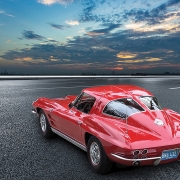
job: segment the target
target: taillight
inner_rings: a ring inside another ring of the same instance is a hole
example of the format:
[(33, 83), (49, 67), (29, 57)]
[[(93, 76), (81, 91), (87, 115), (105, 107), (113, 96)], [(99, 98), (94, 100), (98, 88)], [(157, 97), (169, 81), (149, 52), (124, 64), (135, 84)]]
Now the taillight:
[(134, 152), (133, 150), (133, 155), (136, 156), (140, 154), (140, 151), (139, 150), (135, 150)]
[(143, 155), (148, 153), (148, 150), (147, 149), (143, 149), (145, 150), (141, 150), (143, 151), (141, 152)]

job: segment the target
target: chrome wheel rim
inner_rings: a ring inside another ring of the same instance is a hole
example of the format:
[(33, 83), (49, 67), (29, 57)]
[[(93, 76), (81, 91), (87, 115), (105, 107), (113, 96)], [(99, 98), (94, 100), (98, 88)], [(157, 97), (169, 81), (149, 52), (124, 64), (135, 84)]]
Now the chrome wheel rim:
[(93, 142), (90, 146), (90, 158), (93, 165), (96, 166), (100, 163), (100, 150), (99, 145), (95, 142)]
[(44, 114), (41, 114), (40, 119), (40, 123), (42, 131), (45, 132), (46, 130), (46, 119)]

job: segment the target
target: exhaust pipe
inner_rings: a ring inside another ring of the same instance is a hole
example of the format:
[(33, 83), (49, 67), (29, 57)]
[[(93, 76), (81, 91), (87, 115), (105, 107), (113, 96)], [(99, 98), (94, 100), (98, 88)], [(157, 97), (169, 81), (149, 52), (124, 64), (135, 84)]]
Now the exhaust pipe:
[(154, 162), (154, 166), (156, 166), (160, 163), (161, 159), (160, 157), (159, 159), (158, 159)]
[(134, 161), (132, 164), (135, 166), (138, 166), (142, 163), (139, 161)]

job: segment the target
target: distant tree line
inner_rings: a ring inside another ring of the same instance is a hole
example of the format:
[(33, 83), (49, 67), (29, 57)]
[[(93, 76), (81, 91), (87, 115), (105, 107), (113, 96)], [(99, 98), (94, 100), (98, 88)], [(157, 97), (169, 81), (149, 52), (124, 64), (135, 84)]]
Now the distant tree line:
[(1, 70), (0, 75), (7, 75), (5, 76), (10, 75), (24, 75), (22, 73), (18, 73), (18, 74), (13, 72), (9, 72), (6, 70), (3, 71), (2, 72)]
[[(89, 76), (104, 75), (129, 75), (136, 76), (140, 75), (138, 76), (154, 75), (180, 75), (180, 73), (173, 73), (169, 72), (159, 73), (149, 73), (143, 72), (145, 73), (139, 72), (135, 72), (134, 74), (134, 72), (130, 74), (131, 73), (119, 73), (115, 71), (110, 71), (108, 74), (107, 72), (105, 73), (106, 72), (100, 73), (96, 73), (88, 71), (86, 72), (82, 72), (81, 75), (84, 76)], [(6, 70), (3, 71), (2, 72), (1, 70), (0, 75), (23, 75), (25, 74), (19, 73), (9, 72)], [(56, 74), (59, 75), (63, 75), (61, 74)], [(74, 74), (69, 74), (72, 75)], [(50, 73), (49, 75), (51, 75)]]
[(126, 75), (139, 76), (137, 75), (141, 76), (154, 75), (180, 75), (180, 73), (173, 73), (169, 72), (159, 73), (149, 73), (143, 72), (145, 73), (140, 72), (132, 73), (131, 74), (127, 73), (117, 73), (119, 72), (111, 71), (113, 72), (105, 73), (99, 73), (87, 72), (83, 72), (80, 74), (84, 76), (88, 75), (86, 76), (90, 75), (88, 76), (95, 75)]
[(3, 71), (1, 71), (0, 75), (14, 75), (16, 73), (9, 72), (5, 70)]

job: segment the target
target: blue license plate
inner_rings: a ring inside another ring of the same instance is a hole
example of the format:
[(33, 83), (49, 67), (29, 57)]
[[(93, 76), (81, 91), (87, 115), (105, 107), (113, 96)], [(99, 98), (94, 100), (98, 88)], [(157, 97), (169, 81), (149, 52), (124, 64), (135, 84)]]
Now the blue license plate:
[(174, 149), (170, 150), (166, 150), (162, 152), (161, 160), (165, 160), (177, 158), (179, 154), (179, 149)]

